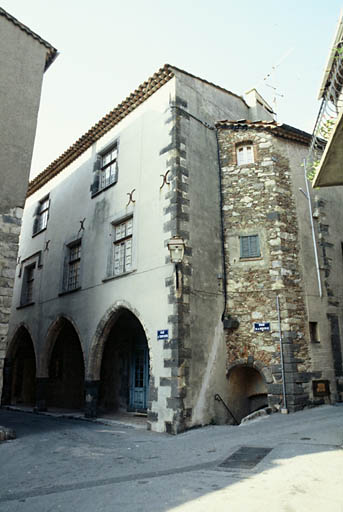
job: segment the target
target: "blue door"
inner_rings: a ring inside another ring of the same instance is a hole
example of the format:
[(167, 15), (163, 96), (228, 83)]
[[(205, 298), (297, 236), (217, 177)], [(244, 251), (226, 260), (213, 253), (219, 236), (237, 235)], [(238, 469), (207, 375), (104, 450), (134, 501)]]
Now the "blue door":
[(145, 342), (145, 346), (141, 344), (137, 344), (133, 352), (131, 360), (130, 381), (130, 399), (129, 408), (130, 410), (145, 411), (147, 408), (147, 402), (149, 383), (149, 365), (148, 350)]

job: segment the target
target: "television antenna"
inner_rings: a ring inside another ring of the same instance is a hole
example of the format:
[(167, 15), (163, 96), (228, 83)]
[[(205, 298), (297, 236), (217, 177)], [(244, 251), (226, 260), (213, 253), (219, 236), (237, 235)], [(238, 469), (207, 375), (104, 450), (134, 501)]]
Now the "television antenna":
[[(267, 87), (268, 87), (274, 90), (272, 102), (275, 115), (277, 118), (277, 98), (283, 98), (284, 94), (278, 91), (278, 87), (275, 83), (275, 72), (286, 59), (293, 52), (295, 48), (291, 48), (286, 51), (275, 65), (273, 65), (271, 69), (264, 77), (259, 83), (258, 86), (259, 86), (263, 83)], [(271, 80), (274, 83), (270, 83)]]

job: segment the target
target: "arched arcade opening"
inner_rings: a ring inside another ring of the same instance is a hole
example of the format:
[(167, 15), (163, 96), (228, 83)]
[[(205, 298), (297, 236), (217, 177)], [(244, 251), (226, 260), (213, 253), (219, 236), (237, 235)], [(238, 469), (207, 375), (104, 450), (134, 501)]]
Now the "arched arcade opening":
[(110, 320), (112, 325), (105, 340), (101, 363), (98, 403), (98, 412), (102, 413), (107, 412), (125, 411), (146, 412), (148, 403), (149, 385), (149, 351), (146, 337), (143, 327), (135, 315), (127, 309), (123, 308), (114, 314), (115, 318)]
[(36, 362), (34, 346), (30, 335), (27, 329), (22, 325), (16, 333), (14, 338), (9, 348), (5, 362), (4, 377), (3, 403), (15, 405), (18, 404), (30, 406), (34, 406), (36, 394)]
[(71, 322), (64, 318), (61, 318), (54, 330), (55, 336), (49, 362), (49, 377), (46, 400), (48, 408), (53, 407), (68, 409), (82, 409), (84, 406), (84, 375), (85, 375), (83, 354), (80, 341), (77, 333)]
[(267, 392), (267, 386), (263, 377), (259, 371), (252, 367), (241, 365), (232, 368), (228, 375), (228, 386), (229, 406), (235, 417), (239, 422), (246, 416), (268, 405)]

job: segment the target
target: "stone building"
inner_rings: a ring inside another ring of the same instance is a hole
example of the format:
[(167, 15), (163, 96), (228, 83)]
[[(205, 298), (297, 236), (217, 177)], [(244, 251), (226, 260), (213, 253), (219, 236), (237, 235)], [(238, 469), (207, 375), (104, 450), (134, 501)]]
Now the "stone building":
[[(331, 394), (334, 400), (342, 400), (342, 345), (340, 331), (343, 321), (341, 300), (343, 280), (339, 269), (342, 264), (342, 233), (340, 228), (343, 218), (340, 205), (342, 191), (320, 190), (313, 198), (313, 191), (308, 191), (316, 208), (313, 212), (315, 245), (311, 233), (309, 207), (304, 174), (304, 163), (311, 138), (308, 134), (287, 125), (279, 125), (275, 122), (222, 121), (217, 124), (221, 159), (227, 286), (227, 310), (239, 323), (239, 328), (228, 330), (226, 336), (228, 360), (228, 403), (236, 418), (240, 419), (256, 408), (265, 405), (282, 404), (284, 390), (286, 395), (286, 407), (293, 412), (310, 403), (319, 403)], [(279, 324), (282, 332), (283, 362), (281, 357)], [(316, 275), (315, 244), (317, 248), (319, 265)]]
[[(328, 274), (325, 280), (325, 298), (319, 300), (307, 204), (299, 195), (298, 182), (304, 187), (299, 165), (310, 138), (301, 131), (274, 123), (272, 110), (254, 89), (245, 98), (167, 64), (109, 113), (30, 183), (25, 207), (11, 321), (6, 354), (6, 374), (1, 403), (26, 403), (41, 409), (54, 407), (85, 410), (87, 416), (122, 410), (146, 412), (148, 429), (176, 433), (204, 423), (233, 421), (225, 403), (238, 418), (266, 404), (282, 401), (275, 304), (276, 293), (280, 298), (289, 408), (293, 410), (314, 400), (312, 380), (330, 381), (332, 395), (336, 393), (327, 303), (337, 300), (339, 283), (329, 268), (337, 252), (330, 244), (337, 233), (330, 223), (337, 213), (339, 195), (333, 198), (337, 211), (326, 199), (318, 198), (318, 208), (328, 215), (326, 224), (320, 223)], [(256, 341), (251, 322), (268, 319), (271, 329)], [(319, 330), (322, 337), (310, 340), (309, 321), (312, 335)], [(270, 296), (262, 292), (262, 286), (273, 291)]]
[(0, 99), (1, 105), (0, 128), (0, 165), (1, 177), (0, 200), (0, 387), (2, 386), (3, 362), (6, 347), (5, 342), (8, 329), (8, 323), (11, 304), (18, 249), (18, 243), (22, 214), (27, 188), (37, 121), (43, 75), (57, 55), (56, 49), (0, 7)]

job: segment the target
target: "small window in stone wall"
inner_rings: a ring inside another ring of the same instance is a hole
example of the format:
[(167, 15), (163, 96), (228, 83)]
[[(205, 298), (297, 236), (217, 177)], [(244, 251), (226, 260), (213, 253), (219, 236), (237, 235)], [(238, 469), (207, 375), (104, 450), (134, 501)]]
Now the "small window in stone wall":
[(261, 256), (259, 237), (259, 235), (254, 235), (240, 236), (240, 258), (256, 258)]
[(318, 323), (316, 322), (309, 322), (310, 337), (310, 341), (313, 343), (318, 343), (320, 342), (319, 337)]
[(254, 154), (253, 145), (250, 143), (244, 143), (240, 144), (236, 147), (237, 165), (243, 165), (247, 164), (254, 163)]

